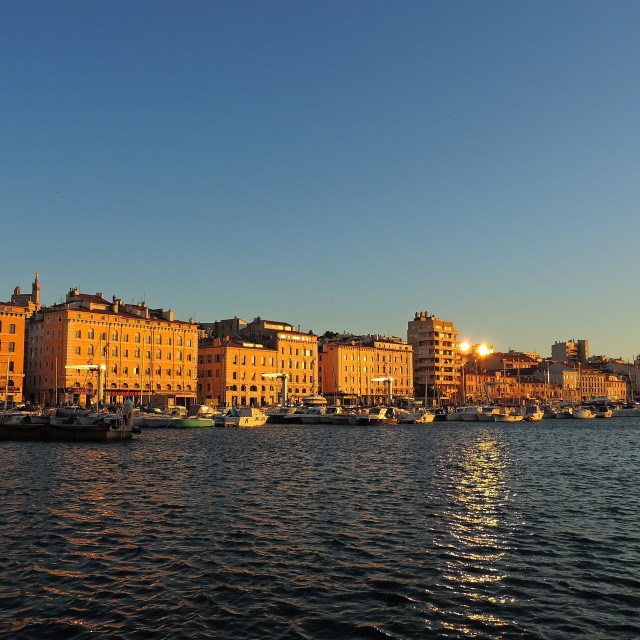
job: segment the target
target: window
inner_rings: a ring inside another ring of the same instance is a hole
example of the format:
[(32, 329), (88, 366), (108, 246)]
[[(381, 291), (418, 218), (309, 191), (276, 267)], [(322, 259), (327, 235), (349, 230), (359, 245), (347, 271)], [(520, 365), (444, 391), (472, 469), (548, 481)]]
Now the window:
[(112, 334), (112, 340), (118, 340), (118, 332), (116, 331), (115, 330)]
[(116, 357), (118, 354), (118, 349), (117, 347), (113, 347), (112, 350), (112, 356)]
[(81, 338), (81, 330), (76, 330), (75, 335), (76, 338)]
[(156, 359), (162, 359), (161, 350), (157, 350), (156, 353)]
[(11, 334), (15, 334), (15, 324), (10, 324), (9, 327), (9, 333)]
[(141, 339), (140, 333), (138, 331), (135, 335), (135, 341), (136, 343), (140, 343)]
[(94, 329), (90, 329), (87, 335), (88, 339), (94, 339)]
[(9, 342), (9, 352), (14, 352), (15, 350), (15, 342)]
[(81, 353), (81, 347), (77, 346), (76, 348), (75, 346), (75, 351), (76, 355), (80, 355)]

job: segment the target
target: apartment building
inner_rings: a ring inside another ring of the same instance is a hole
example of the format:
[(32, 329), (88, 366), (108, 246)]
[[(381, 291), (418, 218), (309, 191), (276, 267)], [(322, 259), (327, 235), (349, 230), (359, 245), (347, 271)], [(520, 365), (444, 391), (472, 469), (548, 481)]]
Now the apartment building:
[(459, 331), (456, 331), (453, 322), (443, 320), (425, 311), (416, 312), (414, 320), (408, 322), (407, 342), (413, 348), (413, 374), (416, 397), (425, 401), (427, 405), (450, 404), (462, 401), (460, 388), (461, 364), (458, 347), (458, 339)]
[(303, 398), (317, 393), (318, 344), (316, 335), (302, 332), (287, 322), (265, 320), (259, 317), (248, 323), (237, 318), (203, 325), (198, 358), (198, 395), (202, 402), (227, 406), (238, 405), (265, 406), (282, 400), (282, 378), (275, 377), (263, 378), (263, 373), (272, 376), (279, 374), (287, 376), (288, 401), (294, 403), (301, 402)]
[(199, 342), (198, 363), (198, 401), (204, 404), (223, 406), (266, 406), (277, 403), (280, 398), (282, 383), (280, 379), (270, 377), (264, 378), (265, 373), (271, 375), (279, 372), (278, 361), (278, 352), (274, 349), (270, 349), (261, 344), (235, 339), (224, 341), (216, 338)]
[(564, 362), (573, 362), (585, 364), (589, 361), (589, 353), (588, 340), (577, 340), (573, 339), (565, 342), (556, 342), (552, 345), (551, 352), (551, 359), (555, 361)]
[(189, 405), (195, 403), (197, 380), (197, 327), (196, 323), (176, 320), (172, 310), (151, 309), (144, 304), (126, 304), (114, 296), (110, 303), (99, 292), (92, 296), (71, 288), (64, 303), (41, 308), (31, 316), (27, 324), (25, 395), (30, 402), (48, 404), (91, 404), (100, 400), (109, 403), (119, 403), (130, 397), (134, 402), (156, 406)]
[(322, 341), (319, 351), (320, 364), (319, 379), (321, 393), (331, 404), (356, 405), (360, 404), (371, 405), (387, 404), (390, 392), (394, 398), (413, 396), (413, 362), (411, 345), (397, 338), (387, 338), (376, 335), (360, 336), (342, 335)]
[(24, 386), (24, 359), (25, 323), (28, 311), (24, 306), (11, 302), (0, 302), (0, 400), (1, 408), (9, 407), (23, 400)]

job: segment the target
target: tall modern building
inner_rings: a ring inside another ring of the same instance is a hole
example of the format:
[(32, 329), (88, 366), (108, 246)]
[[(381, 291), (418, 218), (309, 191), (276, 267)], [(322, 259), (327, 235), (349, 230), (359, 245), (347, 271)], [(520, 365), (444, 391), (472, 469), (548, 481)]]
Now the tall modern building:
[(584, 364), (588, 363), (589, 355), (588, 340), (574, 340), (563, 342), (555, 342), (551, 349), (551, 357), (553, 361), (568, 362), (579, 362)]
[(426, 405), (450, 404), (459, 400), (461, 366), (458, 350), (458, 339), (459, 331), (456, 331), (453, 322), (441, 319), (426, 312), (416, 312), (414, 320), (408, 322), (407, 343), (413, 347), (413, 373), (416, 398), (424, 399)]

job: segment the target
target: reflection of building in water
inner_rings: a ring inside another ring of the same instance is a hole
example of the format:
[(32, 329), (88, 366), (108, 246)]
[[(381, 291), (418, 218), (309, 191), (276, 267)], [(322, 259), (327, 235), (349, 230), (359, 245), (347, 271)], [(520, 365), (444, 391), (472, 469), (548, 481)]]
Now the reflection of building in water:
[[(439, 459), (439, 472), (443, 485), (438, 489), (448, 499), (443, 502), (434, 542), (437, 549), (438, 558), (443, 561), (440, 571), (441, 586), (452, 591), (451, 611), (433, 609), (435, 626), (457, 630), (465, 635), (473, 636), (479, 624), (490, 628), (503, 627), (509, 623), (498, 616), (496, 607), (512, 603), (514, 599), (503, 596), (500, 583), (507, 576), (505, 554), (514, 524), (507, 508), (510, 496), (508, 481), (509, 462), (504, 445), (496, 434), (485, 432), (459, 449), (448, 449), (449, 457)], [(453, 626), (452, 619), (460, 620)]]

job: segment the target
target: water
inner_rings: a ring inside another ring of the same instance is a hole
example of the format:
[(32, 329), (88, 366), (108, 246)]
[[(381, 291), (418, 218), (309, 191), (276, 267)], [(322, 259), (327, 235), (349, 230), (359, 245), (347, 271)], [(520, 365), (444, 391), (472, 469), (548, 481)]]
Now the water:
[(258, 429), (147, 430), (133, 442), (102, 445), (66, 443), (0, 443), (0, 637), (13, 639), (54, 638), (257, 638), (450, 638), (607, 639), (640, 637), (640, 423), (632, 418), (592, 421), (546, 421), (539, 423), (445, 423), (402, 427), (268, 426)]

